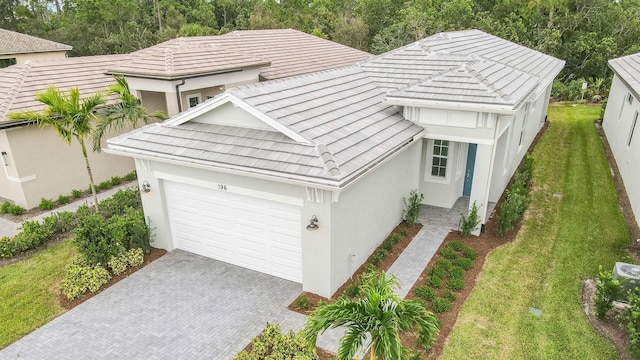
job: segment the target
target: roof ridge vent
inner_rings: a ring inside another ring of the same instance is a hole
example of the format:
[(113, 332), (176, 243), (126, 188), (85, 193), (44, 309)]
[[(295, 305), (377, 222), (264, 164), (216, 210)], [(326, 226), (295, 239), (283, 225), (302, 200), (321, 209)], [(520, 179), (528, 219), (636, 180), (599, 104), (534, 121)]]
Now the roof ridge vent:
[(0, 102), (0, 118), (5, 118), (26, 78), (30, 71), (32, 64), (31, 60), (26, 60), (21, 66), (20, 70), (15, 77), (13, 82), (10, 87), (9, 90)]
[(316, 144), (316, 150), (321, 160), (324, 170), (329, 174), (335, 177), (340, 176), (341, 172), (335, 159), (333, 155), (325, 144)]
[(165, 48), (164, 54), (165, 66), (166, 71), (170, 73), (174, 72), (174, 62), (173, 51), (169, 48)]

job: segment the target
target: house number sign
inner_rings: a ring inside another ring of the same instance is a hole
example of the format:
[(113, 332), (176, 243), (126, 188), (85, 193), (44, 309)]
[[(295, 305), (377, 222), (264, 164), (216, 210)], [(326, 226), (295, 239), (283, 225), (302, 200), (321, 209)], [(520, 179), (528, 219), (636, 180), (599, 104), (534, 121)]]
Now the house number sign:
[(218, 184), (218, 190), (227, 191), (227, 185), (222, 184)]

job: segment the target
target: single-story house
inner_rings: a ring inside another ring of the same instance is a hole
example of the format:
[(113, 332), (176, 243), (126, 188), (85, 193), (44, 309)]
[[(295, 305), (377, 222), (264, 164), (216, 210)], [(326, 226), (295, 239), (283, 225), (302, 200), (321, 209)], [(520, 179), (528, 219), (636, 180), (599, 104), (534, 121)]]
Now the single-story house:
[[(26, 110), (41, 110), (44, 106), (35, 100), (35, 95), (52, 85), (62, 90), (78, 87), (82, 97), (105, 91), (113, 81), (112, 74), (124, 74), (131, 88), (149, 111), (161, 110), (171, 116), (231, 87), (353, 64), (368, 58), (370, 54), (291, 29), (277, 30), (235, 31), (224, 35), (174, 39), (130, 54), (64, 58), (19, 63), (0, 70), (0, 148), (3, 170), (0, 174), (0, 201), (9, 200), (25, 208), (37, 207), (42, 198), (55, 199), (61, 194), (69, 194), (72, 189), (88, 189), (88, 179), (79, 147), (74, 141), (71, 146), (61, 140), (51, 128), (42, 130), (33, 123), (9, 119), (10, 113)], [(123, 175), (135, 169), (132, 159), (101, 153), (90, 153), (90, 160), (95, 181), (99, 183), (115, 175)]]
[(56, 59), (62, 59), (66, 58), (66, 52), (72, 50), (71, 46), (32, 36), (0, 28), (0, 68), (4, 68), (16, 64), (21, 64), (27, 61), (32, 61)]
[(424, 203), (449, 208), (463, 195), (479, 205), (483, 225), (487, 221), (487, 203), (496, 202), (545, 120), (551, 86), (565, 62), (478, 30), (440, 33), (354, 65), (230, 89), (162, 123), (152, 124), (108, 140), (105, 152), (135, 158), (144, 210), (154, 234), (154, 246), (166, 249), (182, 249), (301, 283), (306, 291), (329, 297), (367, 258), (402, 218), (403, 200), (414, 188), (425, 195)]
[(638, 115), (640, 111), (640, 53), (609, 60), (609, 67), (613, 70), (614, 75), (602, 125), (617, 165), (632, 207), (636, 221), (640, 223), (640, 188), (638, 184), (640, 180), (640, 162), (637, 158), (640, 154), (640, 126), (638, 119)]

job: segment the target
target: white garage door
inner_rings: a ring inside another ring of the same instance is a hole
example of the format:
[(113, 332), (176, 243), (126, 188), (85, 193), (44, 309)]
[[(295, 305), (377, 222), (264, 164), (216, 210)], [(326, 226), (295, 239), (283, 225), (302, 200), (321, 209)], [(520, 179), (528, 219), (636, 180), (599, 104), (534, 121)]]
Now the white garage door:
[(300, 208), (295, 206), (181, 183), (166, 181), (165, 186), (165, 193), (174, 245), (177, 248), (296, 282), (302, 283), (301, 239)]

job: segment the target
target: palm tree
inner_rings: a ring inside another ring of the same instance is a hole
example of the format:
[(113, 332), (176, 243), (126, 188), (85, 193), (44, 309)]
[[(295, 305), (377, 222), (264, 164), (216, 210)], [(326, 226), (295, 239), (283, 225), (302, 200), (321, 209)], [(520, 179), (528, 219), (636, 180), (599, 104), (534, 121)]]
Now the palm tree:
[(53, 127), (60, 137), (69, 144), (74, 137), (80, 144), (88, 175), (91, 189), (94, 199), (95, 208), (98, 212), (98, 202), (94, 183), (90, 165), (85, 144), (85, 138), (92, 134), (92, 121), (97, 120), (95, 113), (96, 107), (105, 104), (105, 98), (100, 94), (95, 94), (81, 100), (78, 88), (71, 88), (66, 96), (58, 89), (52, 86), (42, 92), (36, 94), (36, 100), (46, 105), (46, 107), (42, 112), (28, 111), (14, 113), (10, 114), (10, 118), (36, 122), (42, 128), (49, 127)]
[(93, 151), (101, 152), (101, 141), (109, 131), (116, 130), (121, 130), (128, 124), (135, 128), (141, 120), (145, 125), (151, 121), (163, 120), (168, 117), (162, 112), (158, 111), (148, 114), (146, 110), (142, 105), (140, 100), (136, 96), (131, 93), (128, 83), (123, 75), (113, 75), (116, 82), (108, 88), (111, 94), (117, 95), (118, 101), (115, 103), (104, 107), (98, 110), (98, 121), (93, 136)]
[(425, 348), (429, 347), (434, 337), (439, 332), (439, 323), (434, 314), (426, 310), (423, 304), (416, 300), (402, 300), (393, 291), (398, 285), (397, 279), (382, 272), (372, 272), (364, 276), (362, 290), (363, 296), (355, 300), (351, 300), (345, 297), (338, 299), (335, 303), (325, 304), (318, 307), (309, 317), (303, 332), (312, 344), (316, 343), (318, 334), (322, 333), (328, 329), (344, 325), (347, 329), (341, 341), (338, 351), (337, 358), (343, 360), (353, 359), (359, 349), (363, 349), (368, 336), (370, 337), (371, 351), (371, 359), (400, 359), (406, 357), (408, 351), (401, 343), (398, 333), (413, 330), (417, 333), (419, 344)]

